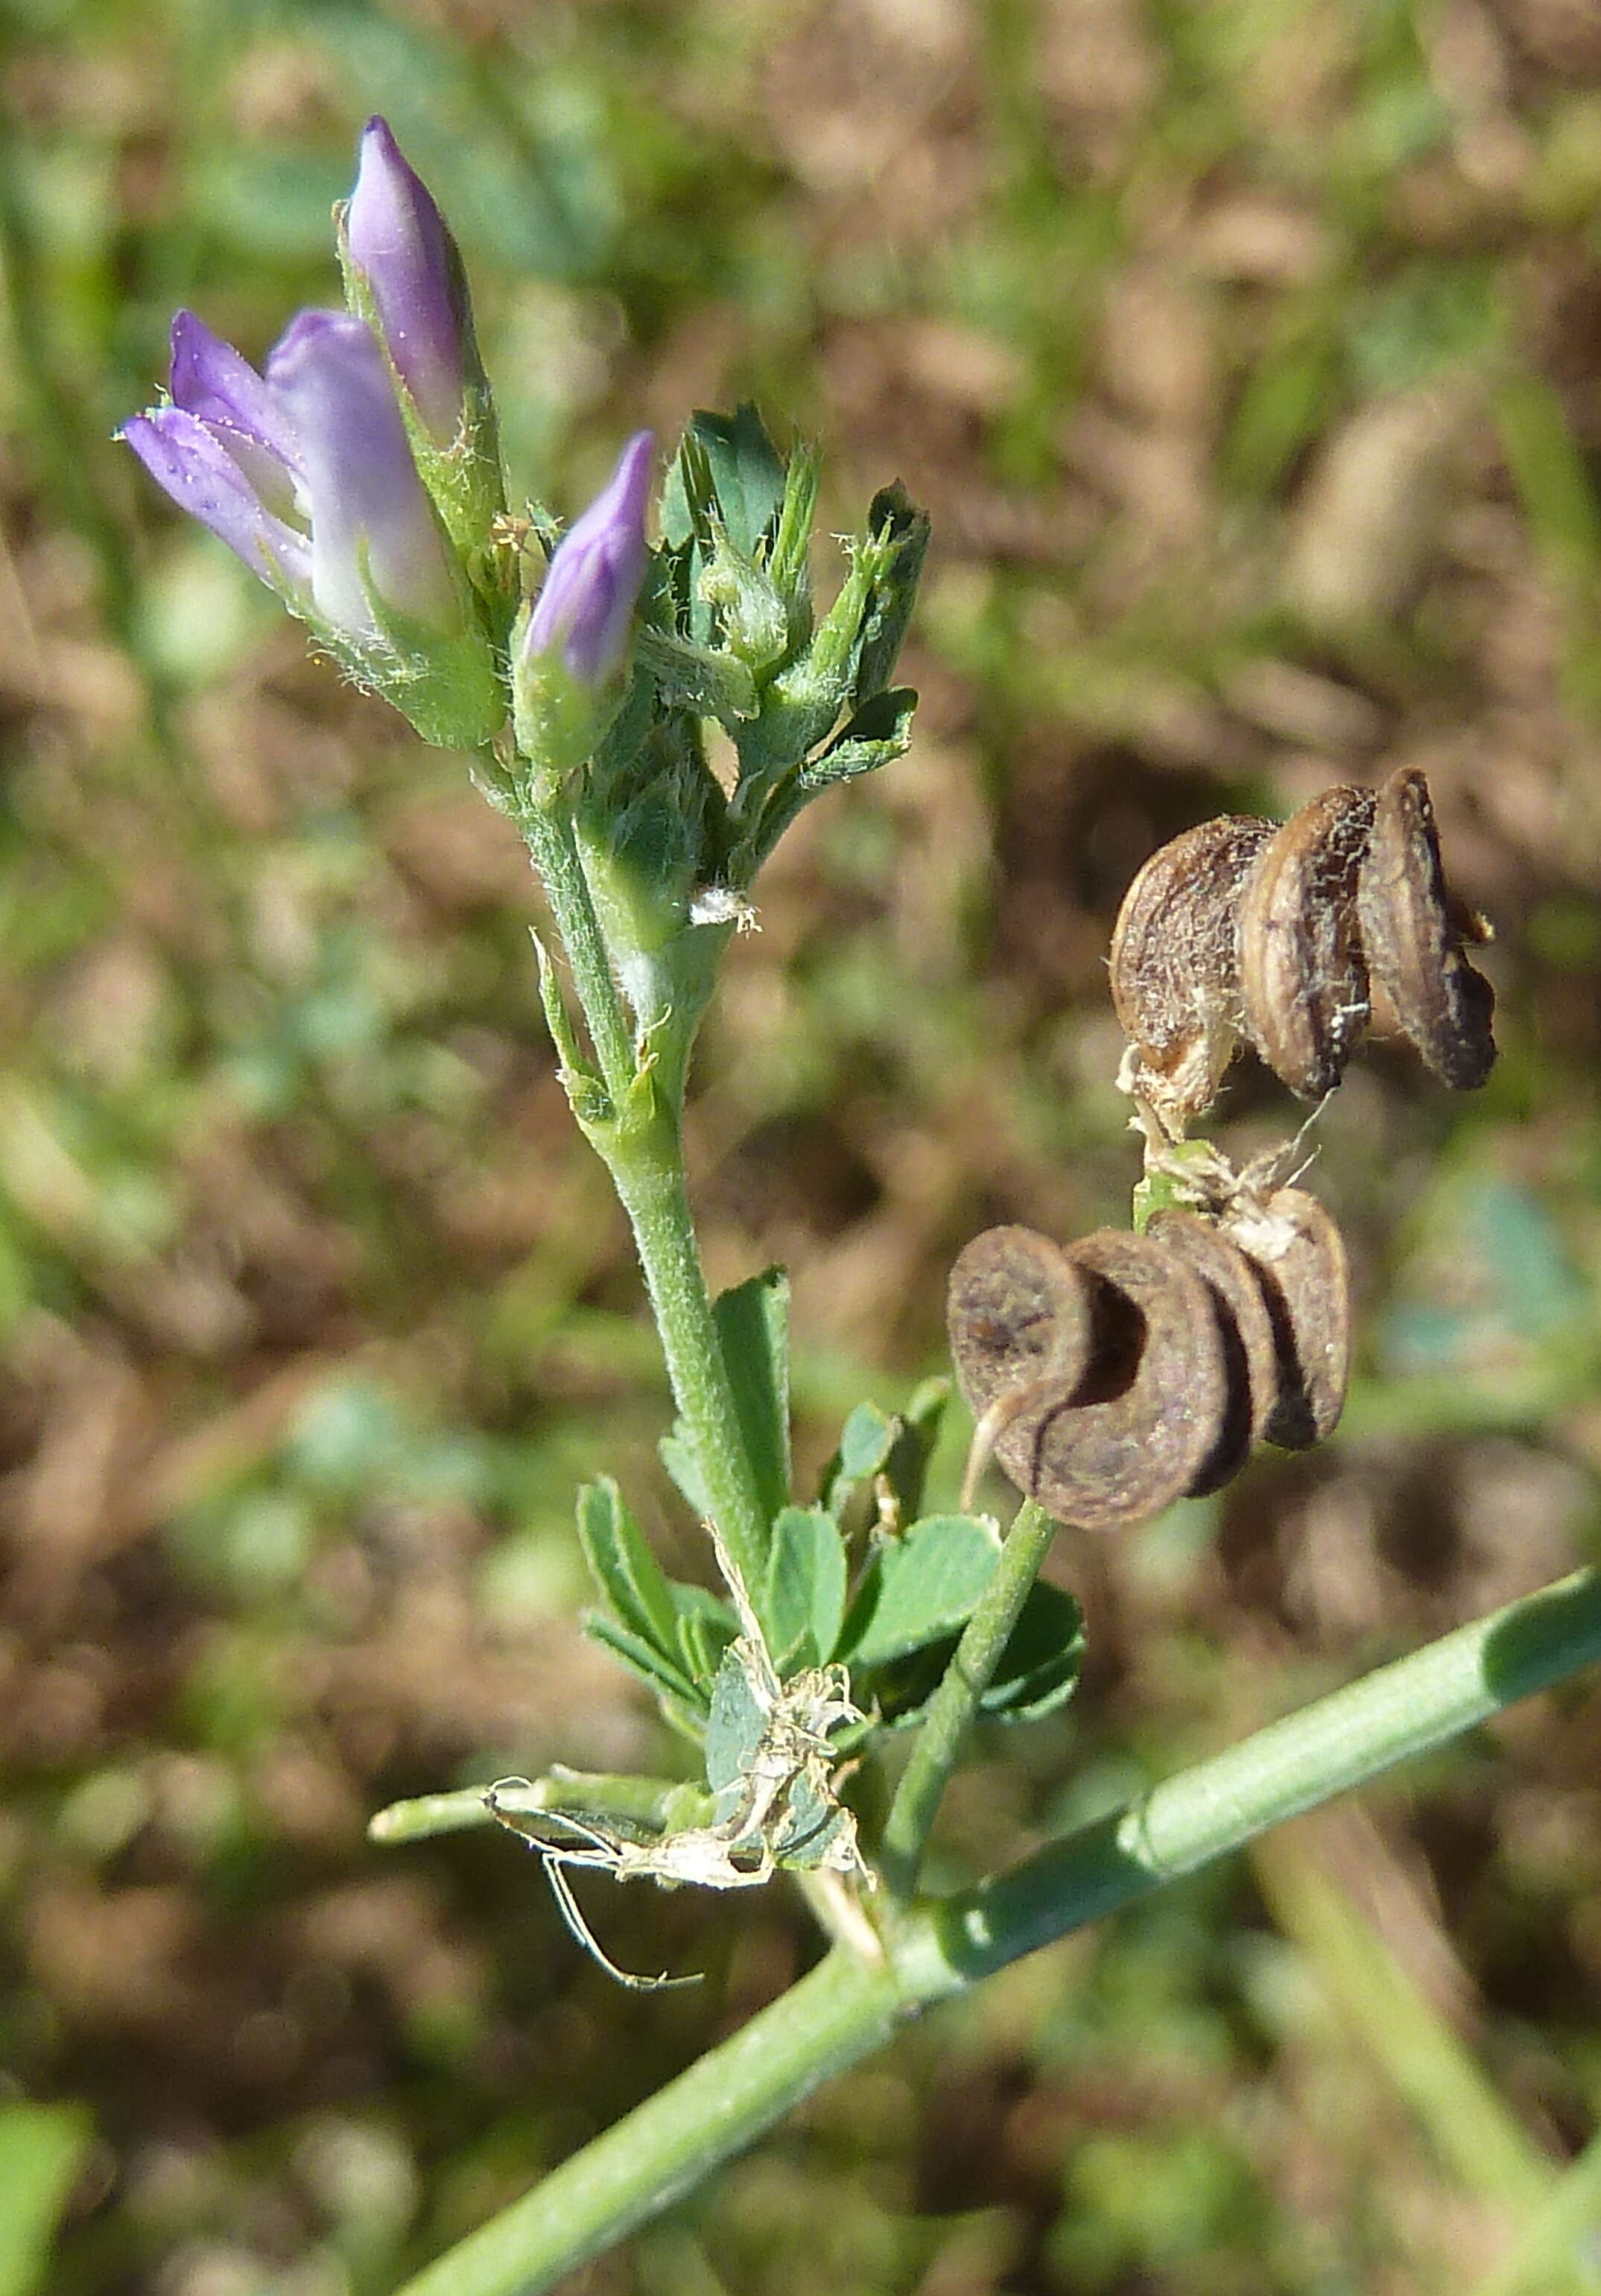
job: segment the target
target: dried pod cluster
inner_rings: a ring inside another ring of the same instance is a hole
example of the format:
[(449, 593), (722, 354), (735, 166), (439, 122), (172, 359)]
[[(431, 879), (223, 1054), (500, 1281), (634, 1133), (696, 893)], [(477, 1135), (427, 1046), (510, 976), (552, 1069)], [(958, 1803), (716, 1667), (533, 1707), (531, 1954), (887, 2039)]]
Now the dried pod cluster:
[(1387, 993), (1398, 1025), (1445, 1085), (1466, 1090), (1483, 1083), (1494, 1061), (1491, 988), (1464, 956), (1463, 942), (1487, 939), (1487, 928), (1453, 902), (1446, 888), (1428, 786), (1421, 772), (1403, 767), (1375, 791), (1342, 785), (1325, 791), (1280, 827), (1251, 816), (1219, 816), (1182, 834), (1151, 857), (1130, 886), (1114, 929), (1111, 957), (1112, 998), (1132, 1049), (1125, 1081), (1174, 1139), (1211, 1103), (1234, 1052), (1245, 1041), (1299, 1096), (1318, 1100), (1335, 1086), (1370, 1017), (1373, 980)]
[(1334, 1222), (1310, 1195), (1285, 1186), (1263, 1198), (1243, 1190), (1214, 1214), (1174, 1210), (1157, 1214), (1144, 1234), (1104, 1229), (1066, 1248), (1023, 1226), (1000, 1226), (977, 1235), (960, 1254), (950, 1278), (947, 1315), (958, 1381), (979, 1423), (969, 1480), (992, 1453), (1014, 1483), (1063, 1523), (1107, 1529), (1144, 1521), (1178, 1497), (1216, 1490), (1238, 1472), (1255, 1440), (1302, 1449), (1329, 1435), (1342, 1411), (1350, 1368), (1351, 1322), (1346, 1258)]

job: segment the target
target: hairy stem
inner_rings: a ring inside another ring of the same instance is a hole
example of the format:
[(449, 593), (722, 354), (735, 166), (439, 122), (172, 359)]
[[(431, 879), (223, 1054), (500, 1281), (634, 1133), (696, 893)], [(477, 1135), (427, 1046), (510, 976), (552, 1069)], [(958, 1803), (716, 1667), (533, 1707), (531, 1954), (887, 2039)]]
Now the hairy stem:
[(717, 1332), (686, 1190), (680, 1104), (686, 1047), (678, 1047), (675, 1073), (663, 1090), (646, 1055), (637, 1054), (569, 816), (531, 802), (517, 813), (568, 960), (611, 1108), (599, 1119), (576, 1106), (586, 1134), (605, 1162), (632, 1227), (677, 1408), (695, 1454), (712, 1520), (751, 1588), (760, 1587), (768, 1527)]
[(768, 1529), (716, 1327), (686, 1189), (680, 1124), (677, 1109), (661, 1105), (652, 1123), (636, 1130), (620, 1128), (609, 1142), (597, 1140), (631, 1223), (677, 1407), (691, 1438), (712, 1519), (750, 1590), (760, 1599)]
[(1033, 1500), (1027, 1500), (1015, 1514), (982, 1597), (973, 1613), (923, 1722), (886, 1820), (877, 1860), (882, 1877), (897, 1898), (905, 1900), (915, 1891), (930, 1832), (964, 1742), (1055, 1535), (1056, 1524)]
[(892, 1929), (886, 1962), (868, 1961), (841, 1949), (733, 2037), (410, 2283), (402, 2296), (534, 2296), (675, 2198), (760, 2134), (821, 2082), (882, 2046), (899, 2019), (965, 1988), (1014, 1959), (1195, 1871), (1278, 1823), (1453, 1737), (1601, 1657), (1601, 1573), (1590, 1570), (1544, 1589), (1379, 1670), (1156, 1787), (1129, 1807), (1047, 1847), (993, 1880), (945, 1901), (919, 1903)]
[(636, 1075), (636, 1058), (631, 1032), (580, 860), (570, 816), (555, 808), (531, 802), (518, 807), (516, 818), (543, 886), (586, 1020), (602, 1078), (615, 1111), (620, 1109)]

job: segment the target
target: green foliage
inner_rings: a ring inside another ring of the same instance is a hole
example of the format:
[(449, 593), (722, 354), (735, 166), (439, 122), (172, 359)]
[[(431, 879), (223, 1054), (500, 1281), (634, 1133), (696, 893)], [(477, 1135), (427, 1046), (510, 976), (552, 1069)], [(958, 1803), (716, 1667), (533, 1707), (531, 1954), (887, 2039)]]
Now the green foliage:
[(92, 2124), (88, 2111), (75, 2105), (35, 2105), (14, 2102), (0, 2106), (0, 2296), (33, 2296), (45, 2286), (56, 2224), (84, 2161), (91, 2142)]
[[(928, 697), (927, 732), (894, 781), (860, 779), (809, 815), (757, 895), (764, 930), (734, 945), (730, 998), (706, 1034), (691, 1128), (712, 1264), (737, 1270), (783, 1245), (811, 1289), (792, 1366), (800, 1495), (833, 1513), (858, 1567), (869, 1519), (950, 1507), (967, 1430), (858, 1406), (941, 1366), (945, 1267), (973, 1228), (1000, 1216), (1071, 1233), (1122, 1217), (1127, 1109), (1110, 1087), (1104, 963), (1110, 918), (1132, 869), (1188, 821), (1293, 803), (1315, 755), (1344, 779), (1423, 754), (1470, 898), (1494, 919), (1504, 1053), (1489, 1095), (1453, 1103), (1379, 1052), (1319, 1120), (1364, 1301), (1359, 1383), (1340, 1444), (1316, 1462), (1261, 1463), (1204, 1513), (1054, 1565), (1091, 1596), (1096, 1694), (1033, 1732), (984, 1734), (981, 1768), (947, 1813), (941, 1872), (968, 1874), (1594, 1544), (1597, 598), (1591, 305), (1598, 149), (1587, 28), (1527, 8), (564, 6), (461, 14), (21, 0), (7, 21), (15, 99), (0, 159), (7, 433), (0, 964), (7, 1725), (0, 2058), (29, 2095), (86, 2096), (117, 2156), (51, 2275), (62, 2287), (390, 2285), (610, 2121), (812, 1948), (782, 1890), (708, 1907), (698, 1894), (586, 1883), (603, 1935), (629, 1966), (706, 1968), (694, 1993), (636, 2005), (578, 1965), (528, 1863), (471, 1838), (409, 1852), (405, 1873), (365, 1850), (362, 1816), (387, 1796), (581, 1758), (591, 1732), (617, 1759), (683, 1759), (572, 1641), (572, 1488), (611, 1467), (677, 1583), (636, 1661), (686, 1728), (700, 1728), (736, 1622), (689, 1513), (663, 1524), (650, 1466), (667, 1405), (627, 1240), (599, 1177), (571, 1160), (530, 987), (529, 895), (505, 824), (478, 824), (458, 760), (433, 758), (300, 649), (221, 551), (133, 486), (109, 435), (160, 373), (172, 308), (184, 302), (259, 355), (297, 303), (327, 299), (330, 205), (363, 114), (382, 108), (449, 213), (472, 275), (509, 464), (524, 488), (576, 507), (603, 481), (619, 437), (702, 398), (757, 401), (791, 448), (778, 524), (741, 546), (785, 603), (797, 660), (827, 617), (828, 547), (899, 469), (939, 533), (903, 669)], [(1164, 2296), (1452, 2284), (1524, 2228), (1443, 2169), (1399, 2103), (1394, 2069), (1323, 2006), (1318, 1951), (1289, 1935), (1246, 1872), (1221, 1874), (1011, 1973), (813, 2101), (609, 2267), (620, 2290), (905, 2296), (924, 2284), (1140, 2282)], [(1466, 1975), (1473, 2037), (1507, 2108), (1542, 2144), (1580, 2140), (1596, 2119), (1597, 1885), (1582, 1703), (1438, 1758), (1341, 1874), (1370, 1880), (1426, 1972)], [(1434, 506), (1385, 529), (1409, 577), (1358, 636), (1308, 635), (1294, 585), (1313, 545), (1359, 557), (1363, 515), (1411, 503), (1404, 471), (1330, 503), (1330, 469), (1387, 398), (1422, 387), (1465, 411)], [(712, 672), (682, 627), (649, 659), (668, 705), (750, 725), (763, 649)], [(884, 1716), (921, 1710), (949, 1641), (885, 1663)], [(1249, 1075), (1228, 1111), (1242, 1146), (1277, 1136), (1284, 1105)], [(1075, 1628), (1037, 1594), (1039, 1649), (1067, 1651)], [(671, 788), (716, 815), (676, 750)]]

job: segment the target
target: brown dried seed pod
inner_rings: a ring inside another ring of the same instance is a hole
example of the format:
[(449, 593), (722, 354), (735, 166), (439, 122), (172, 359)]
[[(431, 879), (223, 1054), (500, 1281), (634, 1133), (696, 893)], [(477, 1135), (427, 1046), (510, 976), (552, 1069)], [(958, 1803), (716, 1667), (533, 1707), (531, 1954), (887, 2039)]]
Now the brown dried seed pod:
[(1464, 930), (1446, 888), (1430, 793), (1424, 775), (1415, 768), (1400, 768), (1381, 786), (1359, 879), (1358, 902), (1361, 933), (1368, 962), (1392, 1002), (1401, 1028), (1432, 1071), (1453, 1090), (1474, 1089), (1484, 1083), (1497, 1056), (1492, 1032), (1493, 989), (1463, 955)]
[(1193, 1212), (1166, 1211), (1154, 1217), (1146, 1232), (1200, 1275), (1211, 1293), (1223, 1347), (1227, 1377), (1227, 1400), (1213, 1450), (1190, 1488), (1190, 1496), (1201, 1496), (1223, 1487), (1243, 1468), (1253, 1442), (1263, 1439), (1280, 1397), (1277, 1342), (1260, 1272), (1213, 1221)]
[(1306, 1449), (1330, 1435), (1340, 1419), (1349, 1382), (1352, 1333), (1348, 1267), (1342, 1242), (1334, 1219), (1318, 1201), (1301, 1190), (1283, 1187), (1260, 1205), (1241, 1206), (1225, 1217), (1223, 1230), (1260, 1274), (1277, 1350), (1278, 1387), (1275, 1404), (1262, 1431), (1264, 1439), (1285, 1449)]
[(1198, 1275), (1152, 1238), (1106, 1229), (1073, 1244), (1065, 1256), (1089, 1281), (1092, 1322), (1088, 1367), (1077, 1388), (1030, 1402), (996, 1435), (995, 1454), (1012, 1480), (1060, 1521), (1088, 1529), (1112, 1529), (1145, 1521), (1187, 1491), (1211, 1456), (1229, 1397), (1225, 1354), (1210, 1294)]
[(1113, 931), (1110, 957), (1110, 988), (1119, 1020), (1140, 1058), (1133, 1086), (1176, 1136), (1214, 1100), (1224, 1070), (1238, 1046), (1241, 1013), (1234, 912), (1244, 882), (1274, 832), (1273, 824), (1250, 816), (1224, 816), (1204, 822), (1163, 846), (1145, 862), (1125, 895)]
[(948, 1325), (961, 1390), (977, 1416), (1001, 1399), (1022, 1397), (1044, 1379), (1057, 1391), (1072, 1392), (1082, 1380), (1091, 1345), (1090, 1285), (1054, 1240), (1020, 1226), (1002, 1226), (981, 1233), (966, 1245), (953, 1266), (948, 1290)]
[(1259, 857), (1237, 909), (1238, 964), (1245, 1031), (1266, 1062), (1298, 1096), (1318, 1100), (1335, 1086), (1369, 1016), (1368, 980), (1358, 922), (1357, 890), (1375, 804), (1373, 791), (1339, 785), (1315, 798), (1278, 831)]

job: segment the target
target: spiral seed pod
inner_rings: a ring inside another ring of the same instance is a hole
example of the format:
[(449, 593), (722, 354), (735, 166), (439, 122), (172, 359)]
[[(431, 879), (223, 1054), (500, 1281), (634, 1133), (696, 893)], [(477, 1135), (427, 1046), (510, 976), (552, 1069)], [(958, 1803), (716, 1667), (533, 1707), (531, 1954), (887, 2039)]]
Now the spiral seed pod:
[[(1085, 1239), (1061, 1256), (1085, 1283), (1090, 1310), (1088, 1360), (1076, 1381), (1030, 1374), (1009, 1397), (990, 1386), (995, 1361), (1018, 1354), (1039, 1360), (1038, 1344), (1015, 1345), (1009, 1335), (1010, 1318), (998, 1312), (1004, 1252), (995, 1250), (993, 1283), (977, 1287), (981, 1307), (975, 1324), (968, 1316), (975, 1294), (963, 1264), (985, 1238), (966, 1248), (953, 1281), (949, 1323), (958, 1381), (973, 1410), (990, 1422), (995, 1455), (1012, 1480), (1060, 1521), (1088, 1529), (1110, 1529), (1145, 1521), (1189, 1489), (1211, 1459), (1228, 1403), (1228, 1374), (1219, 1322), (1207, 1287), (1193, 1269), (1151, 1238), (1108, 1229)], [(1026, 1262), (1022, 1323), (1034, 1327), (1046, 1255), (1033, 1250)]]
[(953, 1267), (948, 1291), (948, 1323), (964, 1395), (980, 1419), (998, 1401), (1023, 1401), (1043, 1384), (1056, 1395), (1076, 1391), (1088, 1362), (1091, 1344), (1091, 1286), (1053, 1239), (1020, 1226), (1002, 1226), (982, 1232), (965, 1246)]
[[(1491, 1029), (1494, 990), (1463, 955), (1464, 924), (1448, 895), (1428, 785), (1421, 771), (1402, 767), (1380, 787), (1359, 877), (1358, 904), (1361, 937), (1372, 971), (1387, 991), (1403, 1030), (1433, 1073), (1452, 1090), (1474, 1089), (1485, 1081), (1497, 1056)], [(1467, 922), (1468, 934), (1482, 939), (1484, 929)]]
[(1334, 1087), (1369, 1016), (1368, 979), (1358, 918), (1357, 888), (1375, 802), (1372, 791), (1338, 786), (1320, 794), (1284, 825), (1262, 851), (1241, 895), (1236, 915), (1239, 980), (1246, 1034), (1264, 1060), (1293, 1091), (1303, 1098), (1319, 1099)]
[(1294, 1450), (1310, 1447), (1331, 1434), (1341, 1415), (1349, 1383), (1352, 1336), (1349, 1275), (1344, 1246), (1334, 1219), (1316, 1199), (1296, 1188), (1281, 1188), (1261, 1204), (1244, 1203), (1224, 1216), (1222, 1231), (1258, 1271), (1273, 1330), (1277, 1358), (1277, 1393), (1261, 1434), (1277, 1447)]
[(1225, 1409), (1211, 1451), (1188, 1490), (1196, 1497), (1222, 1488), (1243, 1468), (1253, 1443), (1264, 1439), (1280, 1399), (1281, 1388), (1277, 1342), (1261, 1273), (1213, 1221), (1192, 1211), (1165, 1211), (1154, 1216), (1146, 1233), (1166, 1250), (1195, 1270), (1208, 1289), (1224, 1352), (1227, 1376)]
[(1148, 1103), (1171, 1137), (1181, 1136), (1188, 1123), (1211, 1103), (1240, 1039), (1241, 1007), (1235, 912), (1252, 867), (1275, 834), (1272, 824), (1252, 816), (1225, 816), (1204, 822), (1163, 846), (1147, 860), (1128, 890), (1114, 928), (1110, 955), (1110, 988), (1117, 1015), (1138, 1057), (1130, 1088)]

